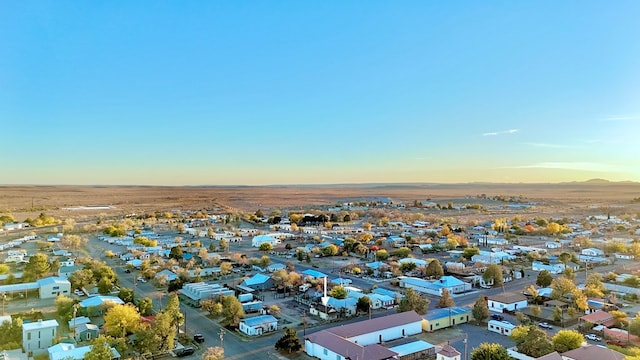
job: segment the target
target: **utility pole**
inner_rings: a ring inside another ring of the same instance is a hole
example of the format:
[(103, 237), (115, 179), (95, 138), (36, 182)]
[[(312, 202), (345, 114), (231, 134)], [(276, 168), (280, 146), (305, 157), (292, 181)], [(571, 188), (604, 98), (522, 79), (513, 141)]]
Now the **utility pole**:
[(465, 355), (464, 359), (467, 360), (468, 360), (468, 333), (465, 333), (464, 346), (465, 344)]
[(4, 317), (5, 313), (5, 306), (6, 296), (6, 292), (3, 292), (2, 295), (2, 314)]
[(76, 331), (77, 314), (78, 304), (74, 304), (73, 307), (73, 313), (74, 327), (73, 332), (74, 342), (76, 342)]
[(224, 338), (225, 330), (222, 328), (221, 327), (219, 332), (220, 342), (220, 347), (224, 350), (223, 342)]

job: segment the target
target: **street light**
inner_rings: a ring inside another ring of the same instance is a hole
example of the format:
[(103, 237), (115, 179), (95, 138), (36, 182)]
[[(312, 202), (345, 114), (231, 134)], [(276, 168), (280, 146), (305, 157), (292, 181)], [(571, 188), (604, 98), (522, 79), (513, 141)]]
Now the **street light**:
[(2, 314), (4, 317), (5, 313), (5, 306), (6, 296), (6, 292), (3, 292), (2, 295)]
[(223, 343), (225, 331), (223, 328), (220, 328), (219, 334), (220, 340), (220, 346), (224, 351)]

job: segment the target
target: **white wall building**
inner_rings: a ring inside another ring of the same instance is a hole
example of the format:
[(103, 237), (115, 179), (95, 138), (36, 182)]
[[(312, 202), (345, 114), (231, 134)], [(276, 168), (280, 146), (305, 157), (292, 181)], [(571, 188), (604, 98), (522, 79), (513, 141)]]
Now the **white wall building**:
[(526, 296), (520, 293), (501, 293), (488, 296), (488, 306), (489, 310), (494, 312), (513, 311), (517, 311), (526, 308), (528, 304)]
[(256, 235), (252, 240), (252, 247), (256, 247), (256, 248), (260, 247), (263, 243), (268, 243), (274, 246), (280, 243), (280, 240), (279, 240), (274, 237), (270, 235)]
[(22, 340), (23, 338), (23, 348), (26, 353), (38, 352), (45, 350), (52, 345), (57, 333), (58, 322), (55, 320), (39, 320), (37, 321), (28, 323), (24, 323), (22, 327), (23, 333)]
[(246, 318), (241, 320), (239, 324), (239, 330), (243, 333), (247, 335), (252, 336), (261, 335), (268, 332), (277, 331), (278, 327), (278, 320), (271, 315), (261, 315), (253, 317)]
[(490, 320), (487, 325), (487, 329), (490, 331), (498, 333), (506, 336), (510, 335), (512, 331), (512, 330), (517, 326), (513, 324), (506, 321), (504, 321)]

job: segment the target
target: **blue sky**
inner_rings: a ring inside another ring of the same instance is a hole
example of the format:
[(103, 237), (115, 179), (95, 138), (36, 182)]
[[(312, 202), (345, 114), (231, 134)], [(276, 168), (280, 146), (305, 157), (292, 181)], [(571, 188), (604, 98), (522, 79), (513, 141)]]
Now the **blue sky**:
[(16, 1), (0, 3), (0, 184), (160, 184), (164, 185), (287, 184), (392, 182), (556, 182), (599, 178), (640, 181), (640, 22), (640, 1), (525, 2), (429, 1), (327, 1), (134, 1), (92, 2), (62, 1)]

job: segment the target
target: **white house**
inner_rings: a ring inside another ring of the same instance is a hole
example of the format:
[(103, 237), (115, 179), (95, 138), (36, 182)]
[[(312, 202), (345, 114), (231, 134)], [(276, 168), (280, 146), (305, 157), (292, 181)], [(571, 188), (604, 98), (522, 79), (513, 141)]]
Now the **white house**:
[(280, 240), (277, 239), (270, 235), (256, 235), (252, 240), (252, 247), (256, 247), (256, 248), (260, 247), (263, 243), (268, 243), (274, 246), (280, 243)]
[[(84, 359), (87, 353), (92, 349), (92, 345), (77, 347), (73, 344), (65, 343), (59, 343), (48, 348), (47, 351), (49, 355), (49, 360), (79, 360)], [(120, 354), (115, 348), (109, 347), (111, 351), (112, 355), (111, 359), (120, 359)]]
[(561, 243), (553, 241), (547, 241), (549, 242), (545, 242), (545, 246), (550, 249), (557, 249), (561, 247), (562, 245)]
[(334, 327), (308, 335), (305, 339), (305, 352), (310, 356), (328, 360), (362, 359), (373, 360), (382, 360), (396, 357), (397, 353), (377, 344), (421, 333), (422, 329), (422, 318), (414, 311), (398, 313), (378, 318)]
[(271, 315), (260, 315), (258, 316), (242, 319), (239, 324), (239, 330), (243, 333), (250, 336), (261, 335), (268, 332), (277, 331), (278, 327), (278, 320)]
[(448, 344), (443, 346), (441, 350), (437, 352), (436, 356), (436, 360), (461, 360), (461, 353), (455, 349), (455, 348)]
[(405, 288), (412, 288), (416, 291), (423, 293), (430, 294), (438, 296), (442, 296), (442, 289), (447, 289), (450, 294), (457, 294), (472, 290), (471, 289), (471, 284), (462, 281), (452, 276), (443, 276), (439, 279), (434, 281), (429, 281), (418, 278), (410, 277), (399, 277), (399, 286)]
[(54, 340), (56, 339), (57, 329), (59, 325), (57, 321), (54, 319), (52, 320), (40, 320), (28, 323), (23, 323), (22, 330), (23, 350), (28, 353), (38, 352), (46, 349), (52, 345)]
[(616, 259), (632, 260), (634, 259), (634, 255), (630, 254), (616, 253), (614, 255)]
[(581, 250), (581, 255), (597, 257), (601, 257), (604, 256), (604, 252), (600, 249), (594, 248), (586, 248)]
[(513, 324), (506, 321), (504, 321), (490, 320), (487, 325), (487, 329), (490, 331), (498, 333), (506, 336), (510, 335), (512, 331), (512, 330), (517, 326)]
[(535, 271), (541, 271), (545, 270), (552, 274), (558, 274), (563, 272), (565, 268), (565, 265), (561, 263), (549, 264), (548, 265), (543, 263), (544, 262), (537, 261), (533, 261), (532, 266), (532, 270)]
[(500, 264), (503, 260), (506, 261), (513, 260), (517, 257), (513, 255), (506, 252), (500, 251), (487, 251), (481, 250), (479, 254), (472, 256), (471, 260), (474, 262), (480, 262), (488, 264)]
[(520, 293), (514, 293), (501, 293), (488, 296), (488, 306), (489, 310), (494, 312), (513, 311), (517, 311), (526, 308), (528, 305), (526, 296)]
[(36, 281), (38, 285), (39, 289), (39, 294), (41, 299), (46, 299), (55, 298), (61, 294), (65, 295), (69, 295), (71, 286), (70, 282), (66, 278), (58, 277), (47, 277)]

